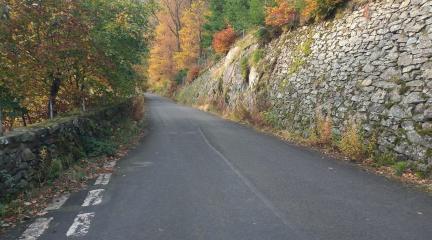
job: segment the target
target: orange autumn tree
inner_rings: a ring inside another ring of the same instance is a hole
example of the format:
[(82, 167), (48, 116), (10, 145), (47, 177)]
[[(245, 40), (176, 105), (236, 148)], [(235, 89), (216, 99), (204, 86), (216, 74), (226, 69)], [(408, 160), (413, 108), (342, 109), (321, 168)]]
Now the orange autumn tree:
[(288, 25), (295, 26), (299, 20), (302, 24), (311, 20), (322, 20), (331, 16), (334, 12), (345, 0), (276, 0), (276, 6), (267, 8), (267, 13), (265, 21), (267, 25), (281, 27), (279, 26)]
[(152, 47), (150, 53), (148, 70), (149, 85), (151, 89), (155, 90), (162, 89), (168, 85), (173, 78), (176, 72), (176, 68), (174, 60), (174, 54), (177, 49), (177, 45), (176, 36), (172, 32), (168, 24), (167, 24), (169, 16), (165, 13), (160, 13), (158, 17), (160, 19), (159, 23), (156, 28), (155, 32), (155, 36)]
[(294, 24), (297, 19), (297, 12), (295, 8), (293, 3), (286, 0), (276, 0), (276, 6), (272, 7), (268, 7), (266, 13), (265, 23), (270, 26), (281, 26), (289, 24)]
[(236, 34), (234, 30), (230, 25), (229, 27), (225, 29), (215, 33), (213, 37), (213, 49), (214, 49), (216, 53), (221, 53), (223, 54), (228, 52), (232, 44), (235, 42), (236, 38)]
[(177, 69), (191, 69), (197, 62), (202, 53), (201, 45), (202, 37), (202, 28), (206, 21), (206, 16), (208, 15), (207, 10), (206, 4), (203, 0), (199, 0), (192, 3), (190, 8), (186, 9), (183, 13), (181, 20), (182, 24), (182, 28), (179, 33), (180, 39), (181, 50), (175, 53), (174, 57)]

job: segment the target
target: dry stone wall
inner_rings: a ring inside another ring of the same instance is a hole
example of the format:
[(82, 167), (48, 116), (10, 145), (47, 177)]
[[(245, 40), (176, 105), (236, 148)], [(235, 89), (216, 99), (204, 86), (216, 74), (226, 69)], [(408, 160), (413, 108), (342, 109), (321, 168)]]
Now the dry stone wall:
[[(368, 8), (360, 7), (338, 19), (284, 33), (282, 36), (258, 50), (259, 46), (247, 37), (238, 43), (225, 58), (203, 74), (192, 84), (185, 87), (180, 93), (180, 98), (190, 103), (197, 103), (206, 99), (221, 99), (230, 109), (242, 104), (251, 111), (257, 109), (266, 113), (276, 125), (307, 136), (318, 114), (331, 117), (334, 125), (333, 131), (337, 135), (352, 121), (359, 122), (366, 140), (373, 135), (377, 137), (379, 151), (392, 153), (401, 159), (413, 160), (425, 165), (432, 164), (432, 0), (388, 0), (371, 3)], [(264, 57), (258, 62), (249, 61), (247, 72), (249, 76), (245, 77), (244, 60), (253, 58), (257, 51), (263, 51)]]
[(0, 138), (0, 201), (10, 195), (21, 191), (45, 179), (48, 170), (55, 159), (67, 160), (70, 164), (82, 158), (85, 151), (85, 138), (92, 138), (96, 139), (106, 137), (104, 131), (116, 126), (115, 124), (131, 114), (130, 102), (126, 102), (110, 107), (95, 111), (82, 115), (57, 119), (27, 128), (18, 129)]

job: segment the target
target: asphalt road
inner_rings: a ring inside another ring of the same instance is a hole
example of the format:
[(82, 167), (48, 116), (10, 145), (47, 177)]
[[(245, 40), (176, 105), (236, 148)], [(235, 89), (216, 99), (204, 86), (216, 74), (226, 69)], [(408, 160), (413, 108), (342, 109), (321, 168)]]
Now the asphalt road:
[[(295, 240), (324, 239), (333, 240), (356, 239), (427, 240), (432, 239), (432, 196), (363, 171), (356, 166), (326, 157), (316, 152), (284, 142), (274, 137), (259, 133), (248, 127), (227, 121), (207, 113), (177, 104), (155, 95), (146, 95), (149, 109), (149, 133), (138, 147), (119, 163), (109, 183), (103, 187), (93, 186), (86, 190), (72, 195), (60, 209), (49, 213), (48, 217), (52, 217), (46, 230), (38, 239), (60, 240), (67, 239), (66, 235), (78, 214), (92, 213), (82, 234), (72, 239), (129, 240), (140, 239), (149, 240)], [(89, 190), (104, 188), (103, 194), (98, 204), (82, 207)], [(20, 235), (28, 226), (22, 226), (4, 238), (13, 239)]]

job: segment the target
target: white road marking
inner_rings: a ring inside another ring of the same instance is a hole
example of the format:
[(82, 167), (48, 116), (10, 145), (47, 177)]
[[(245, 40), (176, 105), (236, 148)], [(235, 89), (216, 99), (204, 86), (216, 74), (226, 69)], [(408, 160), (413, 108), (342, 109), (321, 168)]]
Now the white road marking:
[(116, 161), (112, 161), (105, 163), (103, 168), (107, 169), (111, 169), (115, 167), (116, 165)]
[(49, 218), (37, 218), (34, 223), (31, 224), (24, 232), (19, 239), (24, 240), (35, 240), (41, 236), (49, 226), (49, 223), (54, 219), (51, 217)]
[(45, 211), (50, 211), (60, 209), (68, 199), (70, 196), (70, 194), (68, 193), (63, 195), (62, 195), (53, 199), (53, 202), (48, 205), (45, 209)]
[(84, 207), (96, 205), (100, 204), (102, 202), (103, 192), (106, 190), (102, 189), (98, 189), (90, 191), (89, 192), (87, 196), (82, 205)]
[(100, 174), (96, 180), (95, 183), (95, 185), (107, 185), (109, 182), (112, 174), (110, 173), (103, 173), (105, 174)]
[(81, 237), (85, 236), (88, 232), (90, 227), (91, 221), (94, 218), (95, 214), (94, 212), (90, 212), (92, 213), (88, 213), (78, 214), (74, 220), (73, 224), (71, 225), (66, 234), (67, 237), (72, 237), (70, 236), (77, 237)]

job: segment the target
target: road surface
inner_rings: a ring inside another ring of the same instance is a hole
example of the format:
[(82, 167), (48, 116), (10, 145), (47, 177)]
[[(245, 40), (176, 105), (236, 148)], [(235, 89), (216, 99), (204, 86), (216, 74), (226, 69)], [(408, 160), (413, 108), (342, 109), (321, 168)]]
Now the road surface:
[(432, 197), (427, 194), (363, 171), (351, 164), (326, 157), (316, 152), (284, 142), (274, 137), (259, 133), (250, 128), (189, 107), (176, 104), (166, 99), (153, 95), (146, 95), (149, 112), (149, 133), (138, 147), (116, 165), (116, 171), (111, 175), (101, 176), (94, 185), (83, 191), (67, 196), (44, 217), (32, 220), (2, 238), (15, 239), (20, 236), (24, 239), (38, 239), (57, 240), (61, 239), (130, 240), (296, 240), (318, 239), (323, 240), (365, 239), (370, 240), (425, 240), (432, 239)]

